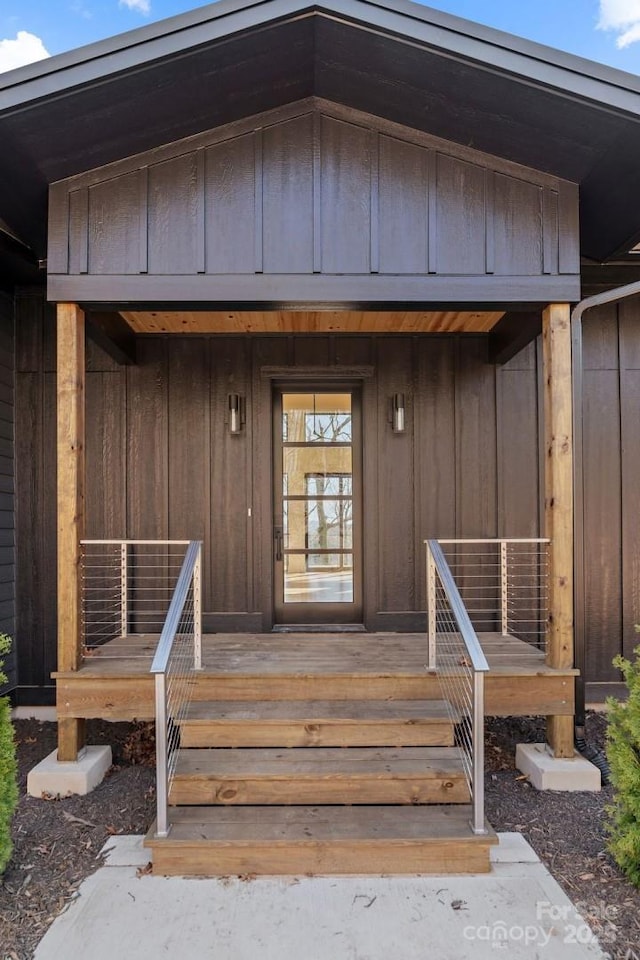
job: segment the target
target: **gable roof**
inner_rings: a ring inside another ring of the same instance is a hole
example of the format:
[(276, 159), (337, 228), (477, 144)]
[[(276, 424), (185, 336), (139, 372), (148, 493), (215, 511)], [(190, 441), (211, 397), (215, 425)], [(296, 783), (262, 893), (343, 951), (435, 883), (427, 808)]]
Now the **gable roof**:
[(176, 139), (309, 96), (323, 97), (579, 183), (581, 190), (582, 253), (599, 261), (630, 249), (640, 237), (640, 78), (403, 0), (223, 0), (188, 13), (0, 75), (0, 217), (41, 256), (45, 255), (47, 184)]

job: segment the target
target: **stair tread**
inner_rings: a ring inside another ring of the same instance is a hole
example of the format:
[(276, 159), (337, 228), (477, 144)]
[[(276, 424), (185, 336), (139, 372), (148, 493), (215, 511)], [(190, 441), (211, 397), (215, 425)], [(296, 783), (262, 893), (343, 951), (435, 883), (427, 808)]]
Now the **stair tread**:
[(488, 834), (475, 835), (470, 828), (471, 805), (397, 806), (381, 805), (350, 807), (297, 806), (291, 807), (234, 806), (177, 808), (171, 811), (171, 829), (168, 839), (153, 838), (153, 827), (146, 840), (148, 845), (202, 842), (217, 844), (289, 844), (338, 843), (348, 841), (394, 841), (446, 843), (454, 839), (463, 839), (471, 843), (493, 844), (498, 841), (495, 834), (487, 824)]
[(360, 723), (368, 721), (375, 722), (384, 721), (394, 723), (405, 721), (419, 723), (450, 722), (446, 701), (438, 700), (423, 701), (415, 700), (312, 700), (294, 701), (203, 701), (190, 703), (185, 724), (204, 724), (215, 721), (243, 721), (260, 723), (271, 722), (310, 722), (335, 721)]
[(444, 777), (459, 777), (465, 773), (459, 750), (455, 747), (408, 747), (396, 748), (374, 747), (294, 747), (280, 748), (181, 749), (176, 768), (176, 779), (188, 778), (243, 779), (250, 777), (297, 779), (301, 777), (321, 779), (333, 776), (353, 778), (364, 777), (418, 777), (422, 779)]

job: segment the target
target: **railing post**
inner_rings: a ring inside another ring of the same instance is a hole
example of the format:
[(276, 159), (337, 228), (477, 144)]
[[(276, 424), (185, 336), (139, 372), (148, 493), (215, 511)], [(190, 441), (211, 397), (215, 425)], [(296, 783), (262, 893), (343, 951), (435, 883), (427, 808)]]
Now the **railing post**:
[(499, 540), (500, 552), (500, 572), (501, 578), (500, 582), (501, 626), (501, 632), (502, 636), (508, 636), (508, 554), (507, 556), (508, 545), (505, 540)]
[(436, 649), (437, 615), (436, 604), (436, 567), (430, 546), (427, 542), (426, 546), (427, 558), (427, 585), (428, 637), (427, 668), (430, 670), (436, 670), (436, 658), (437, 656)]
[(472, 755), (473, 767), (473, 814), (472, 829), (475, 834), (486, 834), (484, 804), (484, 672), (474, 669), (473, 677)]
[(202, 546), (199, 545), (197, 559), (194, 565), (193, 579), (194, 621), (194, 670), (202, 670), (202, 591), (201, 562)]
[(156, 777), (157, 811), (156, 836), (161, 837), (167, 837), (169, 832), (168, 813), (168, 747), (167, 724), (166, 672), (160, 672), (155, 674), (155, 703), (156, 727), (155, 731), (156, 745)]
[(128, 550), (127, 543), (123, 541), (120, 545), (120, 609), (121, 613), (120, 618), (121, 637), (126, 638), (128, 634)]

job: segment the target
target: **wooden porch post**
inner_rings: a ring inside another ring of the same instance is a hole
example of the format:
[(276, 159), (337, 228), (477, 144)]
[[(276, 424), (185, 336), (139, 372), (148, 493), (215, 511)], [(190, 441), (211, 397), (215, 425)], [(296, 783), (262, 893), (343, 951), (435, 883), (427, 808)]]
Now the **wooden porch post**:
[[(543, 340), (545, 468), (545, 518), (546, 536), (551, 539), (549, 581), (549, 620), (547, 630), (547, 665), (561, 670), (574, 666), (573, 584), (573, 459), (570, 305), (566, 304), (551, 304), (543, 311), (542, 330)], [(574, 716), (552, 716), (547, 718), (547, 739), (556, 757), (574, 757)]]
[[(57, 307), (57, 539), (58, 591), (58, 671), (76, 671), (81, 663), (81, 631), (80, 608), (81, 600), (80, 541), (84, 537), (85, 437), (85, 319), (83, 311), (74, 303), (60, 303)], [(58, 719), (58, 761), (75, 761), (84, 744), (84, 721), (76, 718)]]

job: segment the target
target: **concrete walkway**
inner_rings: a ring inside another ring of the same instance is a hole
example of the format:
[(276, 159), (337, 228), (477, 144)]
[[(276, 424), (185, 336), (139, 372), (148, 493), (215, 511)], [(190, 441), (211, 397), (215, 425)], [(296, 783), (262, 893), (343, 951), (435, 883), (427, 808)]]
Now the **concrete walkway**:
[(107, 863), (81, 885), (77, 899), (53, 924), (36, 951), (35, 960), (156, 960), (163, 957), (190, 960), (452, 960), (492, 960), (501, 955), (513, 960), (540, 958), (547, 960), (583, 960), (605, 957), (586, 924), (523, 838), (517, 834), (500, 834), (500, 845), (494, 849), (494, 866), (490, 875), (466, 877), (361, 877), (222, 879), (167, 878), (137, 874), (150, 860), (140, 837), (117, 837), (107, 842)]

